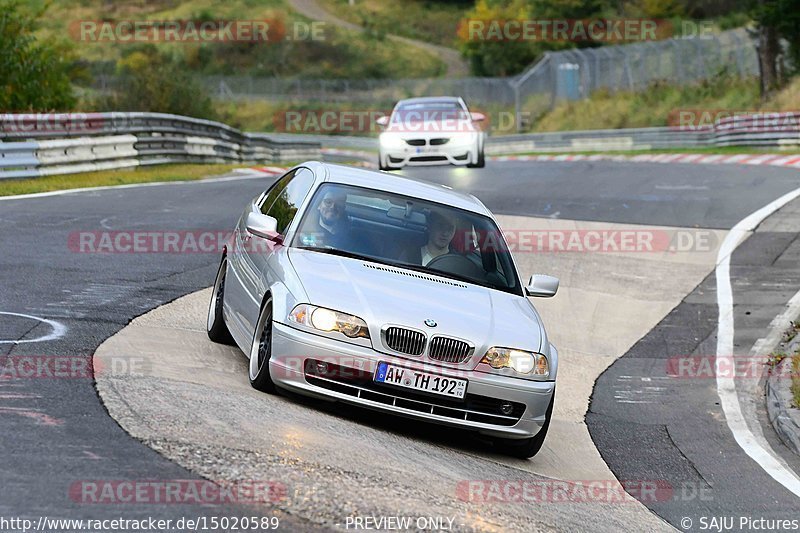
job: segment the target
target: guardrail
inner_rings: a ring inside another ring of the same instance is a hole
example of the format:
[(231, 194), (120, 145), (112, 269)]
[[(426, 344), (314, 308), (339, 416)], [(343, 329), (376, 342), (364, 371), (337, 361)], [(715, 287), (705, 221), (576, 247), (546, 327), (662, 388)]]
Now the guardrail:
[(679, 131), (672, 128), (641, 128), (634, 129), (593, 130), (527, 134), (487, 138), (485, 152), (490, 155), (501, 155), (518, 153), (533, 152), (609, 151), (685, 148), (693, 148), (713, 145), (714, 132), (710, 129), (703, 129), (695, 131)]
[[(40, 115), (0, 115), (0, 178), (19, 178), (179, 162), (212, 163), (238, 162), (249, 163), (275, 163), (319, 158), (321, 147), (354, 151), (378, 151), (376, 137), (244, 133), (222, 123), (173, 115), (153, 113), (103, 113), (97, 114)], [(486, 137), (487, 155), (503, 155), (516, 153), (638, 150), (741, 146), (788, 148), (800, 147), (800, 113), (750, 113), (722, 118), (712, 126), (696, 127), (691, 126), (538, 133)]]
[(789, 148), (800, 147), (800, 113), (793, 112), (785, 113), (766, 112), (762, 113), (745, 114), (722, 118), (715, 125), (715, 144), (719, 146), (771, 146)]
[[(532, 152), (627, 151), (663, 149), (677, 149), (734, 146), (750, 146), (764, 148), (790, 148), (800, 146), (800, 113), (750, 113), (722, 118), (712, 126), (685, 126), (550, 132), (495, 136), (487, 136), (485, 148), (487, 155), (505, 155)], [(299, 140), (303, 139), (319, 142), (326, 148), (343, 150), (378, 151), (378, 141), (376, 137), (337, 136), (294, 134), (280, 134), (279, 138), (287, 140)]]
[(72, 114), (0, 114), (0, 178), (29, 178), (50, 175), (171, 163), (275, 163), (320, 158), (320, 142), (307, 139), (281, 139), (265, 134), (245, 133), (222, 123), (174, 115), (157, 113), (76, 113)]

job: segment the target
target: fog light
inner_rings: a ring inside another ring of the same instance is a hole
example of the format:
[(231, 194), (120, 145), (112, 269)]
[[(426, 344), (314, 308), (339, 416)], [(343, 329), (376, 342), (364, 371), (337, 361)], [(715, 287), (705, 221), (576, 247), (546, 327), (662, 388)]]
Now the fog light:
[(500, 410), (503, 415), (511, 415), (513, 411), (513, 405), (509, 402), (503, 402), (500, 406)]
[(316, 368), (317, 374), (321, 374), (324, 375), (328, 373), (328, 365), (326, 362), (318, 361), (316, 364)]

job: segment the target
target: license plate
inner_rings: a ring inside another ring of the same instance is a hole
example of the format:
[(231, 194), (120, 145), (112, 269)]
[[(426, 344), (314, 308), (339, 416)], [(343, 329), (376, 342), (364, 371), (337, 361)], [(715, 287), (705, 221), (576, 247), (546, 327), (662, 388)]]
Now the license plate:
[(381, 361), (377, 367), (374, 377), (375, 382), (393, 385), (404, 388), (427, 392), (460, 399), (464, 397), (468, 381), (419, 371), (393, 365)]

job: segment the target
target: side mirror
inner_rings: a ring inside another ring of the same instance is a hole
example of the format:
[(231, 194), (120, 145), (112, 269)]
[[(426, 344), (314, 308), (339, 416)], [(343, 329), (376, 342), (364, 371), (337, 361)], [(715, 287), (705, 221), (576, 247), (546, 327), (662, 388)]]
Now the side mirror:
[(525, 291), (528, 296), (549, 298), (554, 296), (557, 292), (559, 287), (559, 279), (552, 276), (540, 274), (531, 276), (528, 286), (525, 287)]
[(375, 122), (380, 126), (385, 127), (389, 124), (389, 116), (384, 115), (378, 118), (377, 118)]
[(472, 122), (483, 122), (486, 118), (486, 117), (483, 113), (477, 112), (472, 112), (470, 113)]
[(277, 220), (274, 218), (256, 211), (252, 211), (247, 215), (246, 225), (247, 231), (252, 234), (275, 242), (282, 242), (283, 236), (277, 232)]

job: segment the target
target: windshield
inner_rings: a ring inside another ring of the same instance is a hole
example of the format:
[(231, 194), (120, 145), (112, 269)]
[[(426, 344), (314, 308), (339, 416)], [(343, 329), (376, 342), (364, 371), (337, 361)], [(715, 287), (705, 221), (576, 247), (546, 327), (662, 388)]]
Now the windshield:
[(494, 221), (485, 216), (445, 205), (387, 192), (346, 185), (326, 183), (318, 188), (304, 214), (291, 245), (295, 247), (368, 260), (429, 273), (512, 293), (522, 295), (521, 287), (504, 239)]
[(392, 116), (392, 122), (438, 121), (458, 120), (470, 118), (462, 106), (457, 102), (427, 102), (425, 103), (417, 103), (399, 104)]

